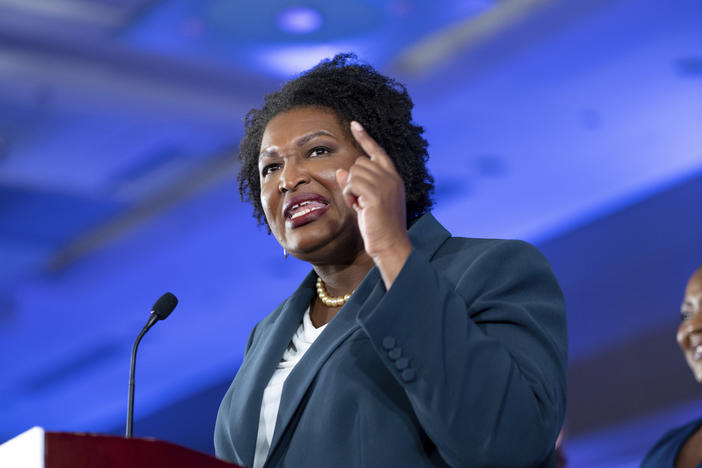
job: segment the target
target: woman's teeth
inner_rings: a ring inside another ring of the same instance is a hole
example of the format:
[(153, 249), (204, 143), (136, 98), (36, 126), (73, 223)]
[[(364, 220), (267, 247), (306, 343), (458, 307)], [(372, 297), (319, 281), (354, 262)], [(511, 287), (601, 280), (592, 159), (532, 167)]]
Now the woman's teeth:
[(324, 207), (325, 205), (321, 203), (314, 201), (306, 201), (295, 205), (290, 209), (290, 213), (289, 218), (294, 219), (309, 213), (313, 211), (318, 210)]
[(309, 207), (311, 208), (306, 208), (299, 211), (294, 212), (291, 216), (290, 219), (294, 219), (316, 210), (320, 209), (320, 207)]

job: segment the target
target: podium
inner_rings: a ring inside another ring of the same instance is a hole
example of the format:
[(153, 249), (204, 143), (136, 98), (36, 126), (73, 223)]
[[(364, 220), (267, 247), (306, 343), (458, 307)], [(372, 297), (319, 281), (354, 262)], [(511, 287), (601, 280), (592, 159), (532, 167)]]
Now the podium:
[(15, 468), (180, 468), (243, 468), (238, 465), (220, 460), (206, 454), (167, 442), (148, 438), (130, 438), (84, 433), (48, 432), (39, 427), (35, 427), (0, 445), (0, 466)]

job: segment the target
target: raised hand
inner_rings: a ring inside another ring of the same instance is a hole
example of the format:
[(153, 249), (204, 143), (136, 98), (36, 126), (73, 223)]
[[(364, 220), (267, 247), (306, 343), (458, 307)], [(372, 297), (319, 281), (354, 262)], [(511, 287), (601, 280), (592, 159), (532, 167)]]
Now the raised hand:
[(351, 125), (351, 132), (353, 136), (368, 157), (359, 157), (348, 171), (340, 169), (336, 172), (337, 181), (342, 189), (345, 202), (357, 212), (359, 228), (364, 241), (364, 248), (379, 268), (387, 290), (391, 286), (412, 250), (406, 227), (406, 210), (404, 184), (391, 159), (384, 150), (363, 128), (359, 123), (354, 121)]

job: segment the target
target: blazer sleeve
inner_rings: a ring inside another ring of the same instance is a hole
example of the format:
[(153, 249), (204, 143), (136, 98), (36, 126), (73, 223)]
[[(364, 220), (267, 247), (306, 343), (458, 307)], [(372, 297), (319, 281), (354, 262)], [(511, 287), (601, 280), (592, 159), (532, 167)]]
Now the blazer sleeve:
[(487, 241), (488, 245), (478, 254), (463, 255), (458, 250), (448, 262), (432, 262), (414, 250), (391, 287), (373, 309), (361, 311), (358, 320), (383, 362), (404, 388), (419, 422), (444, 459), (452, 466), (532, 466), (541, 463), (550, 456), (564, 417), (566, 393), (567, 339), (565, 308), (562, 293), (547, 261), (535, 247), (520, 241)]

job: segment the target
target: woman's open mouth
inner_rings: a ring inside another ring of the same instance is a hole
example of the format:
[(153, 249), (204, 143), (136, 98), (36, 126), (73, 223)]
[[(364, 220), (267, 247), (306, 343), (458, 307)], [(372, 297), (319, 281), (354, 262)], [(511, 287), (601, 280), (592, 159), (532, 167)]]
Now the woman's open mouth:
[(286, 224), (291, 227), (294, 228), (307, 224), (315, 220), (324, 214), (328, 208), (328, 202), (321, 196), (314, 194), (304, 194), (295, 197), (286, 205), (285, 212)]

